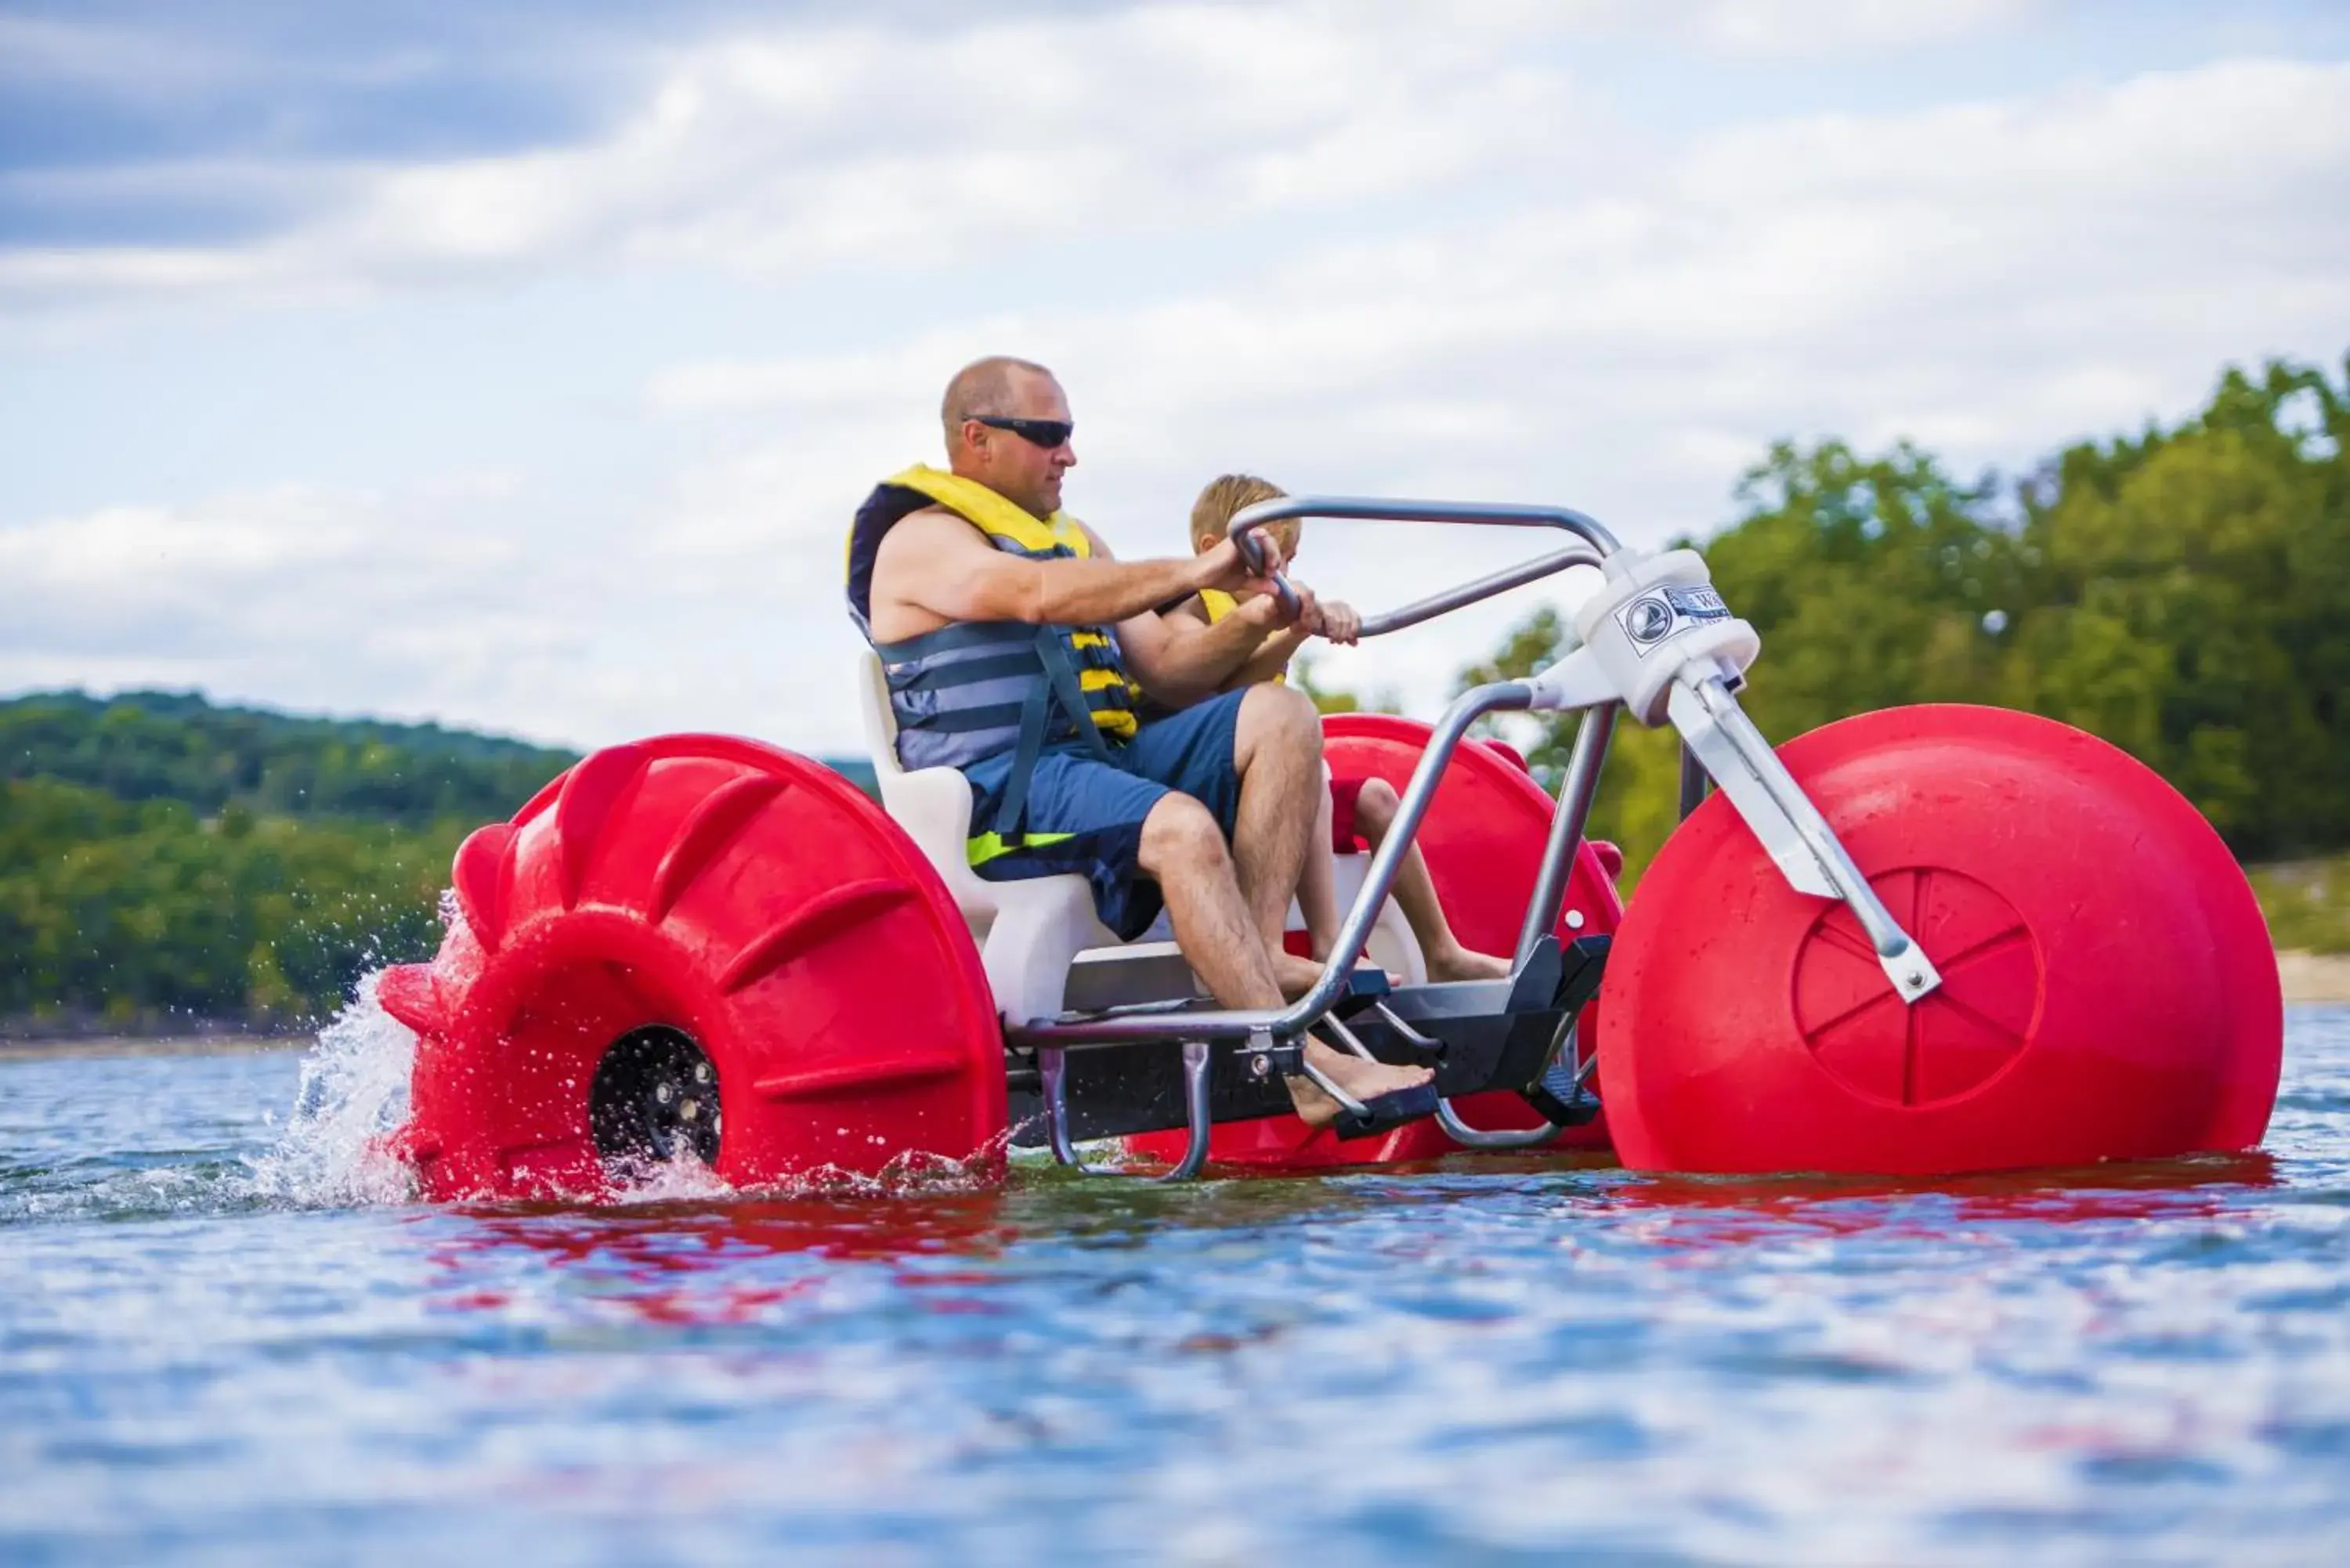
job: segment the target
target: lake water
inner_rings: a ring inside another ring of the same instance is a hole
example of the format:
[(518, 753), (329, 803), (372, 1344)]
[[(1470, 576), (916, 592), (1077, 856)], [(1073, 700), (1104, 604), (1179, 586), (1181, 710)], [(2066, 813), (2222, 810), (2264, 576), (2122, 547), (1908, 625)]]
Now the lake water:
[(411, 1206), (354, 1152), (401, 1068), (396, 1041), (369, 1019), (343, 1029), (307, 1092), (294, 1053), (0, 1060), (0, 1563), (2312, 1563), (2350, 1562), (2350, 1008), (2291, 1013), (2284, 1087), (2265, 1157), (1909, 1187), (1642, 1179), (1612, 1169), (1466, 1158), (1437, 1169), (1149, 1190), (1022, 1167), (1003, 1191), (723, 1199), (685, 1189), (619, 1210)]

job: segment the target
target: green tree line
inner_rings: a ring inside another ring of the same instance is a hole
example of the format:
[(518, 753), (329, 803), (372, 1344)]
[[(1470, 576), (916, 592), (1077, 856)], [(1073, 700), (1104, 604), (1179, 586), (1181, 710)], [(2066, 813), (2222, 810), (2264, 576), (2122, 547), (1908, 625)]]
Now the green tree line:
[(456, 845), (472, 826), (505, 816), (574, 759), (574, 753), (432, 726), (316, 719), (213, 704), (195, 695), (138, 691), (109, 699), (52, 691), (0, 702), (0, 1024), (17, 1029), (89, 1025), (149, 1028), (203, 1020), (286, 1025), (330, 1014), (369, 967), (430, 956), (441, 935), (435, 903)]
[[(1990, 703), (2037, 711), (2093, 732), (2147, 763), (2186, 794), (2245, 859), (2303, 855), (2350, 846), (2350, 365), (2339, 383), (2320, 368), (2272, 360), (2257, 375), (2229, 369), (2206, 408), (2174, 427), (2069, 447), (2017, 481), (1955, 479), (1933, 455), (1906, 442), (1870, 455), (1838, 441), (1776, 444), (1737, 489), (1742, 516), (1701, 545), (1725, 600), (1761, 632), (1764, 649), (1742, 700), (1774, 741), (1866, 710), (1919, 701)], [(1679, 748), (1671, 732), (1620, 728), (1594, 815), (1593, 833), (1620, 841), (1637, 874), (1676, 821)], [(1520, 624), (1463, 682), (1523, 675), (1563, 652), (1559, 618), (1545, 608)], [(1551, 722), (1532, 759), (1554, 781), (1573, 726)]]
[[(0, 701), (0, 1033), (92, 1027), (151, 1029), (191, 1022), (288, 1027), (331, 1014), (367, 969), (429, 957), (441, 939), (436, 902), (456, 846), (474, 826), (505, 817), (577, 758), (574, 753), (435, 726), (319, 719), (212, 704), (197, 695), (136, 691), (104, 700), (68, 691)], [(871, 792), (872, 769), (859, 758), (830, 763)]]
[(94, 1023), (146, 1028), (180, 1020), (235, 1020), (261, 1025), (325, 1016), (347, 999), (359, 972), (379, 963), (428, 957), (440, 939), (434, 902), (466, 824), (453, 818), (421, 830), (392, 824), (261, 815), (234, 805), (207, 819), (180, 800), (123, 801), (101, 791), (48, 779), (0, 781), (0, 1020)]
[(419, 826), (451, 816), (484, 820), (504, 814), (577, 758), (575, 753), (429, 725), (302, 718), (257, 709), (214, 706), (193, 693), (130, 692), (104, 700), (68, 691), (0, 701), (0, 779), (51, 779), (97, 789), (125, 801), (175, 800), (208, 816), (234, 805), (255, 813), (307, 816), (353, 816)]

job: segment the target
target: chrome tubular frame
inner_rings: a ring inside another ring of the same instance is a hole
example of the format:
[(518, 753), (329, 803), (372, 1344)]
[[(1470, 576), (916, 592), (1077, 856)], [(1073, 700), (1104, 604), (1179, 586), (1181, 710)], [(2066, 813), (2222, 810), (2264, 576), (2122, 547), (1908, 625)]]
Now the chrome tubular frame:
[(1586, 710), (1578, 726), (1538, 876), (1523, 920), (1514, 953), (1513, 967), (1523, 965), (1541, 938), (1555, 929), (1621, 705), (1609, 703)]
[[(1084, 1170), (1068, 1131), (1066, 1051), (1071, 1048), (1154, 1041), (1181, 1043), (1189, 1139), (1182, 1160), (1156, 1179), (1179, 1180), (1196, 1175), (1205, 1163), (1210, 1130), (1208, 1065), (1211, 1041), (1237, 1040), (1262, 1053), (1315, 1026), (1326, 1028), (1347, 1048), (1367, 1056), (1367, 1048), (1328, 1013), (1340, 997), (1452, 757), (1475, 721), (1492, 712), (1528, 710), (1534, 693), (1522, 680), (1482, 684), (1456, 699), (1442, 714), (1402, 794), (1395, 823), (1374, 855), (1357, 898), (1346, 915), (1319, 981), (1305, 995), (1282, 1011), (1121, 1009), (1114, 1015), (1019, 1023), (1005, 1030), (1010, 1044), (1036, 1049), (1048, 1138), (1056, 1161)], [(1295, 517), (1550, 528), (1574, 535), (1575, 542), (1363, 621), (1361, 636), (1378, 636), (1408, 628), (1576, 566), (1596, 566), (1622, 547), (1610, 531), (1583, 513), (1562, 507), (1305, 496), (1279, 498), (1245, 508), (1232, 520), (1228, 535), (1252, 562), (1262, 559), (1251, 535), (1269, 524)], [(1556, 923), (1619, 711), (1613, 703), (1586, 711), (1578, 728), (1535, 884), (1522, 925), (1513, 963), (1520, 967)], [(1440, 1101), (1437, 1118), (1449, 1136), (1468, 1147), (1530, 1147), (1549, 1141), (1565, 1129), (1550, 1124), (1530, 1130), (1484, 1131), (1465, 1125), (1448, 1101)], [(1347, 1095), (1302, 1059), (1300, 1070), (1341, 1103), (1359, 1111)], [(1296, 596), (1279, 573), (1274, 586), (1293, 607)], [(1574, 1039), (1572, 1018), (1561, 1029), (1561, 1041)]]
[[(1259, 1033), (1292, 1040), (1322, 1019), (1338, 1000), (1450, 762), (1473, 722), (1492, 712), (1527, 710), (1533, 694), (1524, 682), (1500, 681), (1473, 688), (1448, 706), (1403, 793), (1396, 822), (1371, 861), (1357, 897), (1347, 914), (1319, 982), (1286, 1009), (1138, 1012), (1066, 1021), (1038, 1019), (1015, 1023), (1005, 1031), (1010, 1044), (1039, 1049), (1152, 1041), (1240, 1040)], [(1552, 529), (1573, 535), (1577, 542), (1365, 621), (1364, 636), (1398, 630), (1577, 565), (1596, 565), (1622, 547), (1610, 530), (1581, 512), (1553, 506), (1307, 495), (1276, 498), (1243, 509), (1232, 519), (1227, 535), (1254, 560), (1253, 531), (1292, 518), (1411, 522)], [(1616, 719), (1612, 706), (1586, 714), (1518, 945), (1520, 962), (1538, 937), (1555, 925)]]

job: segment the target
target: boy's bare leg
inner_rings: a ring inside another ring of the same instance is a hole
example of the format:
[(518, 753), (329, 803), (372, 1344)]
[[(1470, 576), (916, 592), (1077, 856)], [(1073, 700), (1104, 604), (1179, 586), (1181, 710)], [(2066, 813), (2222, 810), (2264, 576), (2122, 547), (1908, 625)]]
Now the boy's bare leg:
[[(1392, 892), (1421, 948), (1431, 981), (1504, 978), (1511, 972), (1510, 960), (1463, 948), (1454, 935), (1436, 893), (1431, 876), (1417, 844), (1412, 844), (1400, 862)], [(1357, 800), (1357, 824), (1367, 840), (1375, 849), (1383, 842), (1399, 807), (1399, 797), (1384, 778), (1366, 779)]]
[[(1139, 864), (1160, 886), (1182, 953), (1218, 1002), (1229, 1009), (1277, 1009), (1283, 999), (1259, 926), (1241, 888), (1216, 820), (1205, 807), (1190, 796), (1170, 793), (1150, 811), (1140, 836)], [(1428, 1082), (1432, 1075), (1427, 1068), (1389, 1065), (1341, 1053), (1309, 1035), (1305, 1047), (1315, 1067), (1359, 1101)], [(1311, 1126), (1327, 1125), (1343, 1107), (1307, 1078), (1285, 1080), (1298, 1115)]]
[(1292, 962), (1278, 967), (1284, 994), (1293, 999), (1306, 992), (1319, 979), (1336, 937), (1339, 918), (1336, 908), (1335, 868), (1326, 846), (1331, 841), (1333, 809), (1327, 787), (1319, 792), (1315, 818), (1300, 876), (1296, 896), (1310, 945), (1311, 961), (1284, 952)]

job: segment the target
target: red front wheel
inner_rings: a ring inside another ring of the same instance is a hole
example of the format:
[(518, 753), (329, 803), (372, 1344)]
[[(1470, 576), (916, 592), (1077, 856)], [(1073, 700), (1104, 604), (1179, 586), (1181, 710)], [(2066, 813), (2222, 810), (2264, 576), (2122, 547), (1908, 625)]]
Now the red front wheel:
[(1867, 713), (1797, 738), (1781, 754), (1886, 904), (1939, 969), (1944, 984), (1914, 1007), (1898, 999), (1846, 905), (1794, 892), (1724, 797), (1712, 798), (1672, 836), (1643, 878), (1617, 939), (1605, 983), (1600, 1064), (1617, 1148), (1627, 1166), (1646, 1169), (1939, 1174), (2243, 1149), (2259, 1142), (2277, 1091), (2282, 1039), (2279, 977), (2262, 918), (2241, 869), (2210, 826), (2157, 774), (2101, 740), (2047, 720), (2005, 710), (1929, 705)]

